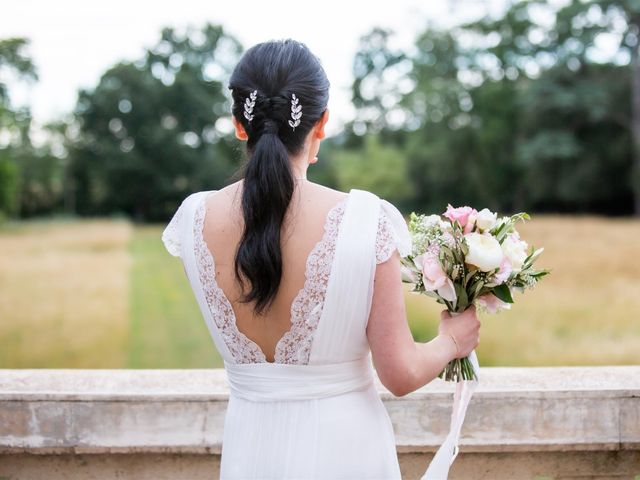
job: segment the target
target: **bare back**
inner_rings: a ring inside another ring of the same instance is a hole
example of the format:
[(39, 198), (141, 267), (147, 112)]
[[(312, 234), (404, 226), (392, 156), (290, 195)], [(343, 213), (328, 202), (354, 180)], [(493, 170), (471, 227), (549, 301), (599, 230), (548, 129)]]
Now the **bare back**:
[(234, 272), (234, 257), (243, 232), (243, 218), (241, 208), (242, 180), (208, 194), (205, 200), (205, 216), (203, 224), (202, 235), (205, 243), (215, 261), (215, 274), (217, 283), (229, 301), (234, 313), (238, 330), (259, 346), (268, 362), (274, 362), (276, 347), (279, 341), (291, 327), (292, 304), (305, 285), (308, 258), (313, 249), (322, 239), (327, 216), (331, 210), (348, 197), (347, 193), (310, 182), (297, 183), (282, 229), (282, 242), (283, 274), (278, 292), (270, 309), (262, 316), (253, 315), (252, 303), (243, 304), (238, 302), (241, 291)]

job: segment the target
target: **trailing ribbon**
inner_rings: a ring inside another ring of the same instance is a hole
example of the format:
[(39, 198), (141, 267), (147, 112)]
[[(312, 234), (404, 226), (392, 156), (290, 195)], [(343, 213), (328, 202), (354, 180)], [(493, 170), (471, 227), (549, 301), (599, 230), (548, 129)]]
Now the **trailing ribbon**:
[(448, 477), (449, 470), (459, 451), (458, 442), (467, 407), (473, 393), (476, 389), (478, 385), (480, 376), (480, 368), (474, 349), (468, 357), (474, 369), (477, 380), (463, 380), (456, 383), (456, 388), (454, 394), (454, 399), (451, 417), (450, 430), (445, 439), (433, 458), (421, 480), (446, 480)]

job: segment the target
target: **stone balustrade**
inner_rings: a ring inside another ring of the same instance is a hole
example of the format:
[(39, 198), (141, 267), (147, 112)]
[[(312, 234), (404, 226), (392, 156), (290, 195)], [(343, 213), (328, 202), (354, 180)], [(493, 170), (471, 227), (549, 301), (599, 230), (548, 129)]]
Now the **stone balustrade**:
[[(148, 370), (0, 369), (0, 480), (139, 479), (201, 480), (217, 478), (228, 391), (224, 369), (174, 369)], [(460, 452), (452, 467), (449, 479), (640, 479), (640, 366), (602, 366), (594, 367), (481, 367), (481, 381), (469, 405), (460, 438)], [(403, 479), (418, 479), (448, 432), (454, 384), (437, 379), (405, 397), (394, 397), (376, 380), (377, 386), (393, 423)]]

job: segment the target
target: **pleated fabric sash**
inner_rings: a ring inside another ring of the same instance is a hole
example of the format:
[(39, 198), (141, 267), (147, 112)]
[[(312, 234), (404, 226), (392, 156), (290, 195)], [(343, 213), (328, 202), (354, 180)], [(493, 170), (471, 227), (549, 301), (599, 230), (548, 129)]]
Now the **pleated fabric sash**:
[(242, 398), (255, 401), (300, 400), (329, 397), (367, 388), (374, 380), (370, 354), (352, 361), (313, 365), (304, 365), (273, 363), (268, 362), (239, 364), (224, 361), (229, 386), (231, 395)]

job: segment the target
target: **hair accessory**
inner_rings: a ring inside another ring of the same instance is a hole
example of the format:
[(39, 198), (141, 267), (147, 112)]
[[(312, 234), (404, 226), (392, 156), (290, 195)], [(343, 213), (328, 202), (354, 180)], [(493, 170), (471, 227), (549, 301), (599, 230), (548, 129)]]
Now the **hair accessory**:
[(245, 101), (244, 108), (244, 115), (246, 119), (250, 122), (253, 118), (254, 116), (252, 115), (253, 109), (255, 105), (255, 101), (257, 96), (257, 90), (254, 90)]
[(300, 118), (302, 115), (302, 111), (301, 113), (302, 106), (298, 104), (299, 100), (294, 93), (292, 93), (291, 108), (291, 118), (293, 119), (288, 121), (289, 124), (295, 132), (295, 127), (300, 124)]

